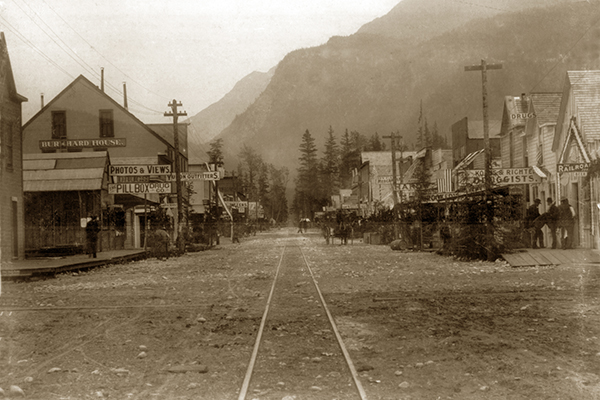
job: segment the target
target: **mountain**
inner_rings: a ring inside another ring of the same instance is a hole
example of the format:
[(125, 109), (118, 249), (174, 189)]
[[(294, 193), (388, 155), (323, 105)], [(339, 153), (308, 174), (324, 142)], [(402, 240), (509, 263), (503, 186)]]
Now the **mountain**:
[(221, 99), (195, 115), (189, 118), (186, 122), (190, 123), (188, 141), (190, 145), (190, 156), (195, 161), (206, 161), (205, 153), (208, 149), (208, 143), (233, 121), (236, 116), (246, 110), (257, 98), (265, 89), (273, 75), (275, 68), (267, 72), (252, 72), (236, 83), (232, 90)]
[(466, 116), (473, 120), (481, 119), (481, 73), (464, 72), (465, 65), (479, 64), (483, 58), (489, 63), (502, 63), (503, 69), (488, 72), (488, 86), (490, 119), (501, 119), (503, 96), (540, 91), (561, 91), (565, 70), (570, 69), (600, 69), (597, 44), (598, 28), (593, 28), (600, 17), (599, 1), (519, 0), (485, 0), (478, 3), (440, 0), (404, 0), (387, 15), (366, 25), (350, 37), (333, 37), (323, 46), (293, 51), (280, 62), (265, 90), (244, 112), (238, 115), (218, 136), (224, 140), (227, 168), (236, 167), (235, 157), (243, 145), (247, 144), (259, 151), (268, 162), (288, 166), (293, 172), (297, 166), (299, 143), (304, 130), (309, 129), (321, 150), (330, 125), (339, 139), (346, 128), (369, 136), (376, 132), (383, 134), (398, 130), (408, 144), (414, 143), (420, 102), (430, 126), (437, 123), (440, 134), (449, 135), (451, 125)]

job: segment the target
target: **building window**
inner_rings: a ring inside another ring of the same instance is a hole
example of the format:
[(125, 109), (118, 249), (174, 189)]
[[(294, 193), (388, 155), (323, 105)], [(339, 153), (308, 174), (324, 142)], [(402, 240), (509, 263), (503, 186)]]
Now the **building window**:
[(12, 124), (8, 122), (4, 122), (2, 125), (2, 134), (5, 145), (4, 151), (6, 152), (6, 167), (8, 171), (13, 171), (13, 164), (14, 160), (13, 159), (14, 155), (13, 146), (13, 133)]
[(512, 168), (513, 166), (513, 148), (514, 144), (513, 139), (513, 134), (511, 131), (509, 134), (509, 145), (508, 149), (509, 161), (509, 167)]
[(67, 137), (66, 126), (66, 111), (52, 111), (52, 139), (64, 139)]
[(114, 137), (114, 129), (113, 110), (100, 110), (99, 122), (100, 126), (100, 137)]
[(527, 137), (525, 136), (524, 135), (522, 139), (523, 155), (523, 162), (525, 167), (529, 167), (528, 150)]

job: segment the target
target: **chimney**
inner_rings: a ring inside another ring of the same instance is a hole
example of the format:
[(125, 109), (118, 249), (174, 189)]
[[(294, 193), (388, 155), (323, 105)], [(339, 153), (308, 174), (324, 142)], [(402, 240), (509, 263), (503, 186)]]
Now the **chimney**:
[(41, 93), (41, 107), (43, 110), (44, 106), (44, 93)]
[(100, 88), (103, 93), (104, 91), (104, 69), (105, 68), (101, 67), (101, 86)]
[(124, 107), (127, 111), (128, 109), (127, 92), (126, 86), (126, 82), (123, 82), (123, 89), (124, 103)]
[(521, 105), (523, 112), (527, 113), (528, 111), (528, 99), (526, 94), (522, 92), (521, 97)]

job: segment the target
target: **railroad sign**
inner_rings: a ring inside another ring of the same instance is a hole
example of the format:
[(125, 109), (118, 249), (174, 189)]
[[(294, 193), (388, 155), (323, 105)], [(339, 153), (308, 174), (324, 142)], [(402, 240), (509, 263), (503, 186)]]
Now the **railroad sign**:
[(581, 173), (587, 173), (588, 169), (589, 169), (590, 163), (587, 163), (583, 162), (585, 163), (569, 163), (557, 164), (557, 172), (560, 173), (570, 173), (574, 172)]
[(171, 173), (171, 165), (153, 165), (109, 165), (109, 174), (112, 176), (130, 176), (153, 175), (165, 175)]
[[(210, 171), (206, 172), (180, 172), (180, 179), (183, 181), (191, 181), (196, 180), (213, 181), (220, 180), (220, 175), (218, 171)], [(176, 174), (170, 174), (166, 176), (166, 180), (170, 182), (176, 181)]]
[(109, 194), (133, 194), (156, 193), (172, 193), (172, 184), (169, 182), (152, 182), (150, 183), (126, 183), (108, 184), (108, 190)]
[(160, 206), (161, 208), (172, 209), (176, 209), (177, 207), (177, 203), (161, 203)]

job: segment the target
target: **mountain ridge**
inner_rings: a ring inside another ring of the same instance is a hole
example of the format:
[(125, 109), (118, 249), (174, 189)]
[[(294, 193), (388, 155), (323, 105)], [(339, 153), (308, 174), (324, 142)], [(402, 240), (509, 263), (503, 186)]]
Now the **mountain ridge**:
[[(593, 23), (598, 11), (597, 2), (552, 1), (552, 6), (539, 8), (539, 0), (530, 0), (522, 9), (485, 18), (478, 18), (446, 29), (442, 34), (435, 33), (419, 35), (415, 40), (401, 40), (385, 34), (367, 32), (361, 28), (356, 34), (346, 37), (333, 37), (325, 45), (292, 51), (279, 63), (270, 82), (260, 96), (216, 137), (224, 139), (227, 162), (235, 162), (235, 157), (243, 144), (251, 145), (264, 156), (267, 162), (287, 166), (293, 171), (297, 165), (298, 147), (302, 135), (307, 128), (316, 139), (320, 150), (330, 124), (338, 139), (345, 129), (356, 130), (365, 135), (399, 130), (408, 143), (414, 143), (420, 100), (430, 124), (437, 123), (441, 133), (447, 135), (452, 123), (467, 116), (471, 119), (481, 119), (481, 75), (464, 73), (464, 65), (477, 64), (483, 59), (504, 64), (504, 68), (489, 74), (489, 84), (491, 117), (498, 119), (504, 95), (543, 90), (562, 90), (559, 82), (567, 68), (598, 67), (596, 59), (591, 63), (583, 57), (590, 38), (580, 40), (581, 34)], [(562, 49), (568, 48), (576, 43), (572, 56), (565, 58)], [(393, 11), (403, 4), (413, 5), (415, 0), (404, 0)], [(437, 0), (420, 3), (437, 4)], [(503, 4), (517, 4), (511, 0)]]

